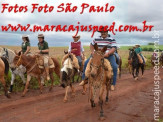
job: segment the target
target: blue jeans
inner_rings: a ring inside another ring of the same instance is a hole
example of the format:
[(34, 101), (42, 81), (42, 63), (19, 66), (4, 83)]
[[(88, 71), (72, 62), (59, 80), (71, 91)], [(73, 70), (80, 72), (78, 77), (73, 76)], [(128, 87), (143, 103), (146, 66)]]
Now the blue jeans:
[(145, 61), (143, 56), (142, 55), (141, 53), (140, 55), (143, 61), (143, 64), (145, 64)]
[[(116, 85), (117, 75), (117, 71), (118, 65), (116, 64), (116, 60), (114, 56), (112, 55), (110, 55), (110, 56), (105, 59), (108, 59), (109, 60), (113, 69), (113, 81), (112, 85)], [(82, 80), (86, 79), (85, 78), (85, 71), (88, 63), (91, 57), (91, 55), (85, 62), (83, 71)]]
[(76, 56), (76, 57), (78, 60), (79, 65), (81, 68), (82, 62), (82, 57), (80, 56)]
[(118, 54), (119, 53), (114, 53), (114, 55), (115, 55), (117, 59), (118, 65), (120, 64), (120, 58)]

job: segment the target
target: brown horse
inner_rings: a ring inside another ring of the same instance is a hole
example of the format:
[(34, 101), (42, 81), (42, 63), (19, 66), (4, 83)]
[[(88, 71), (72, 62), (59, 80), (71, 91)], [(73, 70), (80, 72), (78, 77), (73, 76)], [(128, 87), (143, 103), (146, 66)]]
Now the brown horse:
[[(101, 89), (100, 90), (99, 95), (99, 102), (101, 110), (100, 111), (100, 119), (104, 119), (103, 110), (103, 95), (106, 88), (106, 98), (105, 102), (108, 102), (109, 98), (108, 99), (109, 90), (111, 85), (112, 73), (112, 69), (110, 63), (110, 61), (108, 67), (110, 67), (111, 68), (106, 69), (105, 63), (106, 62), (104, 61), (108, 59), (104, 59), (104, 54), (107, 49), (106, 45), (102, 50), (98, 50), (98, 47), (96, 43), (94, 46), (95, 51), (92, 55), (92, 57), (89, 62), (86, 69), (86, 76), (88, 77), (89, 87), (90, 98), (91, 106), (94, 107), (95, 107), (95, 101), (94, 103), (97, 88)], [(87, 73), (88, 71), (88, 75)]]
[(6, 83), (4, 77), (6, 75), (8, 75), (9, 68), (9, 64), (6, 58), (2, 57), (0, 59), (0, 68), (1, 66), (0, 71), (0, 81), (2, 84), (4, 88), (5, 96), (8, 98), (10, 98), (9, 93), (8, 95)]
[[(45, 75), (46, 74), (44, 69), (40, 68), (39, 67), (37, 60), (38, 56), (31, 56), (21, 55), (19, 56), (15, 56), (13, 63), (14, 61), (14, 63), (17, 67), (21, 65), (22, 65), (26, 68), (27, 72), (27, 80), (24, 91), (22, 95), (24, 97), (26, 93), (28, 90), (29, 83), (31, 79), (32, 76), (36, 77), (38, 81), (40, 87), (40, 91), (42, 94), (42, 90), (41, 77), (44, 81)], [(58, 59), (52, 58), (55, 67), (54, 68), (50, 68), (49, 71), (50, 78), (52, 83), (51, 82), (51, 86), (49, 90), (49, 91), (52, 90), (53, 86), (54, 79), (53, 72), (55, 72), (60, 79), (60, 66), (58, 61), (56, 60)]]
[(74, 79), (75, 75), (79, 73), (79, 66), (77, 58), (71, 53), (64, 52), (65, 54), (65, 55), (62, 60), (62, 64), (61, 75), (61, 85), (64, 89), (65, 87), (66, 92), (65, 90), (65, 96), (63, 101), (66, 102), (67, 102), (68, 98), (68, 90), (70, 86), (71, 88), (73, 97), (75, 94), (75, 90), (73, 86), (72, 85), (73, 81), (74, 83)]
[(160, 59), (160, 65), (163, 66), (163, 52), (162, 52), (159, 59)]
[(151, 57), (151, 63), (154, 68), (155, 64), (155, 63), (159, 63), (159, 54), (155, 53), (153, 53)]

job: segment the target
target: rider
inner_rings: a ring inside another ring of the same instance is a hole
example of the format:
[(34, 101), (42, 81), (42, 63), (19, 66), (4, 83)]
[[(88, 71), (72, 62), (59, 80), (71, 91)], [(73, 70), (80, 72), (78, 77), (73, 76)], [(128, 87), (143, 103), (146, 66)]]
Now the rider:
[(78, 60), (79, 64), (80, 67), (82, 64), (82, 60), (84, 57), (84, 49), (82, 44), (80, 40), (79, 41), (80, 37), (81, 36), (72, 36), (74, 41), (70, 43), (68, 52), (70, 52), (74, 54)]
[(49, 57), (49, 49), (48, 44), (44, 39), (44, 35), (42, 34), (38, 34), (38, 39), (39, 43), (38, 44), (38, 48), (39, 50), (35, 52), (41, 54), (43, 56), (44, 60), (44, 65), (47, 76), (47, 80), (50, 80), (49, 71), (49, 63), (48, 65)]
[[(117, 77), (117, 67), (118, 67), (116, 63), (116, 60), (113, 54), (114, 54), (117, 48), (116, 44), (116, 40), (110, 37), (110, 35), (109, 35), (107, 30), (106, 32), (103, 26), (101, 29), (101, 31), (97, 31), (101, 33), (101, 36), (98, 37), (93, 40), (90, 45), (91, 54), (95, 53), (94, 52), (94, 44), (97, 43), (99, 48), (104, 48), (102, 47), (107, 46), (107, 50), (104, 56), (105, 58), (109, 60), (113, 69), (113, 82), (111, 86), (111, 90), (114, 90), (115, 88)], [(86, 61), (84, 65), (84, 72), (83, 70), (82, 82), (78, 85), (84, 85), (86, 82), (87, 77), (86, 79), (85, 76), (85, 70), (88, 63), (91, 57), (91, 55)]]
[(30, 41), (28, 35), (23, 35), (22, 38), (23, 41), (21, 47), (21, 51), (19, 51), (25, 55), (28, 55), (26, 54), (30, 53)]
[(139, 44), (136, 44), (135, 46), (135, 50), (136, 54), (141, 56), (142, 59), (144, 64), (145, 64), (145, 60), (142, 54), (142, 49), (141, 49)]

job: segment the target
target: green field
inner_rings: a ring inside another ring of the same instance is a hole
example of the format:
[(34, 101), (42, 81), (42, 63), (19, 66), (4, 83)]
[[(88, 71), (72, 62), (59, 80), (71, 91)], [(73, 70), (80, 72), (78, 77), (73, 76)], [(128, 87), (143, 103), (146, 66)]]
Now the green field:
[[(155, 49), (154, 45), (143, 45), (141, 46), (142, 50), (144, 48), (150, 48)], [(123, 50), (129, 50), (127, 49), (132, 48), (132, 46), (120, 46), (120, 49)], [(159, 45), (159, 49), (162, 50), (163, 50), (163, 45)]]

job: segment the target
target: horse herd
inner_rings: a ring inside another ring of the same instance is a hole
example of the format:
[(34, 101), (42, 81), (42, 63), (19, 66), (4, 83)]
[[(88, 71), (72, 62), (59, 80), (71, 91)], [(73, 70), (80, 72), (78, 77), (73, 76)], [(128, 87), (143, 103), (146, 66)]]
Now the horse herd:
[[(37, 63), (40, 56), (38, 55), (28, 55), (30, 56), (23, 55), (19, 55), (15, 52), (9, 49), (4, 48), (0, 48), (0, 81), (4, 87), (5, 96), (9, 98), (11, 98), (10, 97), (9, 93), (12, 92), (14, 80), (16, 75), (19, 75), (23, 81), (24, 85), (25, 83), (25, 88), (23, 92), (22, 96), (26, 96), (25, 95), (28, 90), (29, 83), (31, 79), (31, 77), (36, 77), (39, 84), (40, 90), (41, 94), (42, 93), (44, 81), (45, 81), (46, 74), (44, 71), (44, 69), (40, 69), (38, 63)], [(103, 104), (103, 96), (105, 89), (106, 91), (105, 103), (109, 101), (109, 92), (112, 80), (113, 73), (112, 70), (110, 63), (104, 58), (104, 54), (107, 48), (107, 47), (102, 48), (104, 49), (98, 49), (98, 47), (96, 43), (94, 46), (95, 51), (92, 55), (92, 57), (89, 62), (86, 69), (85, 75), (86, 75), (88, 79), (89, 91), (89, 97), (91, 104), (92, 107), (95, 107), (95, 102), (94, 102), (96, 94), (97, 94), (97, 89), (99, 89), (99, 95), (100, 115), (100, 119), (104, 119)], [(59, 61), (55, 58), (51, 58), (55, 66), (54, 68), (49, 68), (49, 73), (51, 81), (51, 85), (49, 91), (51, 91), (53, 87), (54, 78), (53, 73), (55, 73), (60, 79), (60, 83), (63, 88), (65, 88), (65, 95), (63, 101), (67, 103), (68, 97), (68, 91), (69, 87), (71, 88), (73, 96), (75, 94), (75, 90), (72, 83), (76, 74), (77, 75), (80, 77), (81, 71), (82, 73), (82, 68), (76, 68), (75, 64), (76, 58), (73, 54), (66, 52), (64, 57), (66, 57), (62, 62), (62, 68), (60, 68), (60, 66)], [(142, 71), (142, 76), (143, 76), (145, 64), (140, 64), (136, 54), (134, 50), (130, 50), (128, 60), (132, 62), (128, 62), (130, 63), (128, 64), (132, 66), (132, 72), (133, 78), (138, 79), (139, 69), (140, 67)], [(6, 83), (4, 77), (4, 76), (8, 74), (9, 68), (11, 69), (11, 74), (12, 76), (11, 83), (9, 91), (7, 90)], [(83, 87), (83, 91), (85, 94), (86, 88), (86, 83)], [(119, 69), (121, 69), (121, 67), (122, 61), (120, 61)], [(27, 74), (27, 80), (25, 80), (24, 74)]]

